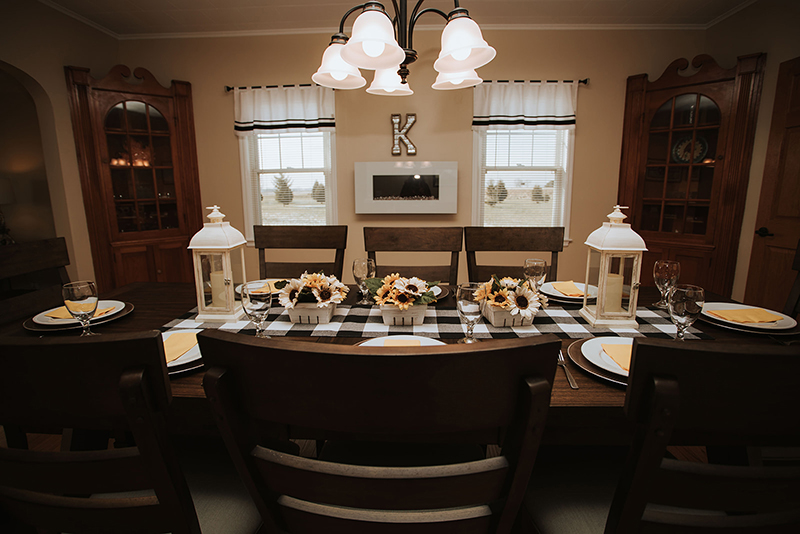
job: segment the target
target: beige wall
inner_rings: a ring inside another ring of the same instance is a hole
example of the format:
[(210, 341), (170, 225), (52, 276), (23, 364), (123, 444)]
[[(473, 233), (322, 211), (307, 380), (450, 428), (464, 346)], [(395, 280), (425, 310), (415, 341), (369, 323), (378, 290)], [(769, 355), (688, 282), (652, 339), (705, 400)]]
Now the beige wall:
[(116, 40), (40, 3), (27, 0), (4, 0), (0, 9), (0, 69), (14, 77), (26, 88), (33, 98), (38, 116), (47, 180), (57, 235), (66, 238), (71, 262), (68, 271), (72, 279), (85, 279), (94, 277), (71, 122), (68, 97), (63, 67), (67, 65), (77, 65), (91, 68), (93, 72), (105, 72), (117, 62), (118, 44)]
[[(63, 184), (60, 198), (69, 214), (56, 214), (57, 229), (68, 223), (76, 235), (86, 236), (62, 67), (66, 64), (90, 67), (94, 76), (102, 77), (115, 62), (149, 69), (164, 86), (174, 78), (192, 82), (202, 199), (205, 204), (219, 203), (234, 226), (244, 225), (237, 141), (232, 132), (233, 98), (223, 86), (308, 83), (329, 40), (329, 34), (117, 41), (34, 2), (32, 6), (16, 0), (10, 16), (0, 18), (0, 58), (32, 76), (52, 99)], [(586, 236), (604, 221), (616, 199), (619, 167), (625, 84), (627, 76), (646, 72), (655, 80), (672, 60), (708, 52), (724, 66), (734, 65), (736, 55), (766, 51), (769, 55), (753, 164), (753, 181), (760, 181), (777, 66), (777, 57), (800, 55), (797, 36), (798, 18), (793, 1), (762, 0), (709, 30), (619, 31), (487, 30), (484, 37), (499, 51), (496, 59), (479, 72), (486, 79), (561, 79), (590, 78), (590, 84), (579, 89), (571, 232), (572, 244), (564, 251), (559, 277), (583, 279)], [(337, 92), (337, 158), (339, 223), (351, 226), (347, 262), (363, 254), (363, 225), (471, 225), (472, 163), (472, 91), (437, 92), (429, 88), (435, 77), (431, 65), (438, 52), (438, 31), (421, 31), (414, 38), (421, 59), (411, 66), (412, 98), (373, 97), (362, 90)], [(418, 121), (409, 134), (418, 148), (417, 160), (457, 160), (459, 167), (458, 213), (454, 215), (394, 216), (354, 214), (353, 164), (357, 161), (391, 161), (390, 114), (417, 113)], [(750, 240), (743, 238), (737, 277), (737, 290), (742, 294)], [(752, 231), (758, 189), (751, 186), (743, 235)], [(257, 273), (255, 252), (248, 250), (248, 273)]]

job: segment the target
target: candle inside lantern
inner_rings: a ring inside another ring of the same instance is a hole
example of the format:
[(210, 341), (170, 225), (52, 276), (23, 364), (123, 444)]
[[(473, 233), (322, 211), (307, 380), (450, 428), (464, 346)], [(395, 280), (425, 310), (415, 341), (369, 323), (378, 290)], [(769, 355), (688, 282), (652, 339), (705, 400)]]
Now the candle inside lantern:
[(618, 274), (608, 273), (607, 280), (605, 297), (605, 312), (623, 312), (622, 307), (623, 275)]
[(211, 307), (226, 307), (224, 275), (224, 271), (218, 271), (210, 273), (211, 283), (212, 302)]

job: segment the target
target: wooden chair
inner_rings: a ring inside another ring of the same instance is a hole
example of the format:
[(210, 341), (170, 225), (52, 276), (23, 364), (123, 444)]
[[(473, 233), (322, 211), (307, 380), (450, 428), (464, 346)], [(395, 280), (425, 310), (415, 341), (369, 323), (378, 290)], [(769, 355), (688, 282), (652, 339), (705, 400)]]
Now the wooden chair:
[(55, 238), (40, 241), (0, 246), (0, 318), (10, 320), (31, 316), (46, 309), (60, 305), (62, 301), (62, 285), (70, 281), (65, 268), (70, 263), (65, 238)]
[[(255, 532), (260, 523), (256, 509), (232, 468), (227, 478), (220, 474), (218, 461), (205, 461), (200, 478), (191, 495), (177, 454), (168, 437), (165, 418), (171, 397), (161, 335), (157, 330), (133, 334), (105, 334), (91, 338), (0, 338), (0, 423), (4, 427), (9, 448), (0, 448), (0, 510), (22, 522), (43, 531), (79, 533), (97, 532), (134, 533), (192, 533), (209, 532)], [(59, 452), (27, 450), (27, 436), (20, 431), (32, 426), (53, 429), (62, 428), (100, 431), (105, 445), (109, 435), (132, 434), (136, 446), (87, 451), (63, 450)]]
[[(463, 346), (403, 347), (362, 347), (245, 337), (227, 332), (207, 330), (197, 336), (208, 368), (203, 384), (227, 446), (263, 517), (265, 531), (295, 534), (329, 532), (368, 533), (507, 533), (514, 523), (543, 430), (560, 341), (552, 335)], [(261, 445), (258, 432), (276, 438), (311, 437), (328, 439), (318, 459), (295, 456)], [(441, 449), (467, 443), (498, 443), (503, 439), (501, 456), (457, 463)], [(352, 464), (337, 461), (326, 454), (330, 447), (343, 446), (356, 439), (363, 453)], [(418, 460), (420, 447), (438, 451), (440, 459), (431, 463)], [(369, 454), (370, 449), (395, 449), (395, 457)], [(401, 453), (405, 447), (414, 452), (411, 459)], [(371, 463), (372, 456), (380, 456), (381, 463)]]
[(798, 272), (789, 294), (784, 308), (783, 313), (792, 317), (797, 317), (800, 312), (800, 241), (799, 239), (792, 267), (792, 269)]
[[(334, 275), (341, 281), (343, 274), (344, 255), (347, 242), (347, 233), (348, 227), (344, 225), (334, 226), (255, 226), (254, 227), (254, 242), (259, 255), (260, 278), (299, 278), (305, 271), (312, 272), (323, 272), (327, 275)], [(267, 261), (266, 249), (335, 249), (335, 258), (333, 262), (287, 262)]]
[(593, 466), (593, 473), (574, 465), (549, 465), (550, 473), (535, 472), (525, 506), (540, 534), (552, 532), (601, 532), (605, 524), (605, 533), (698, 532), (776, 533), (781, 532), (800, 532), (800, 468), (718, 465), (665, 458), (668, 443), (711, 445), (788, 445), (800, 443), (800, 347), (758, 347), (727, 344), (677, 343), (671, 340), (636, 339), (625, 403), (625, 414), (636, 432), (627, 458), (619, 470), (603, 469), (607, 466)]
[[(462, 227), (364, 227), (364, 234), (365, 249), (369, 258), (375, 260), (377, 271), (377, 276), (382, 277), (392, 273), (398, 273), (404, 276), (416, 276), (429, 282), (438, 281), (452, 285), (457, 285), (459, 254), (462, 249), (463, 231)], [(450, 265), (438, 266), (395, 266), (380, 264), (375, 257), (378, 251), (385, 252), (450, 252)]]
[(464, 227), (464, 234), (469, 280), (475, 282), (484, 282), (489, 280), (494, 273), (501, 277), (508, 276), (519, 278), (524, 278), (522, 262), (515, 266), (503, 266), (477, 265), (476, 252), (537, 251), (551, 252), (547, 280), (557, 281), (558, 259), (558, 253), (563, 251), (564, 227)]

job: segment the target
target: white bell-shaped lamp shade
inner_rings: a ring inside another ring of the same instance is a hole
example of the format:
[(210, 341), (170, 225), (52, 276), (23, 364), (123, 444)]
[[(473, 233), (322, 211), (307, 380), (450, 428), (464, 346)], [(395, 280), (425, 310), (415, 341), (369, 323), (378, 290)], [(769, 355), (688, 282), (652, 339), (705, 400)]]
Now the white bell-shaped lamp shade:
[(337, 89), (357, 89), (366, 85), (366, 81), (361, 75), (358, 68), (348, 63), (342, 59), (341, 54), (342, 49), (345, 45), (341, 43), (333, 42), (326, 49), (323, 55), (322, 62), (317, 72), (312, 75), (312, 80), (316, 83), (322, 86)]
[(478, 75), (475, 70), (463, 71), (465, 72), (449, 73), (445, 72), (439, 73), (434, 84), (432, 86), (433, 89), (440, 90), (451, 90), (465, 88), (475, 86), (481, 84), (483, 80)]
[(399, 67), (397, 65), (391, 68), (375, 70), (374, 80), (366, 92), (377, 95), (388, 96), (406, 96), (414, 94), (408, 84), (402, 84), (400, 76), (397, 72)]
[(386, 14), (377, 10), (369, 10), (363, 12), (354, 22), (352, 36), (342, 50), (341, 57), (347, 62), (359, 68), (370, 69), (383, 69), (392, 67), (401, 63), (405, 58), (405, 53), (395, 40), (392, 23)]
[(442, 33), (441, 42), (442, 47), (438, 58), (434, 64), (434, 69), (439, 72), (462, 72), (476, 69), (490, 62), (496, 55), (495, 49), (488, 45), (483, 38), (479, 26), (470, 17), (458, 17), (449, 21)]

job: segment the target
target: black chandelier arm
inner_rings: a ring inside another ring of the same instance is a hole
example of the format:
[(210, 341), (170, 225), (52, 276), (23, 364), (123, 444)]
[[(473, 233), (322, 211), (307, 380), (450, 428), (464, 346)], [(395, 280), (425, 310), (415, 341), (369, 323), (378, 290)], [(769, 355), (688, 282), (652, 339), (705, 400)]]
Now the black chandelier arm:
[(408, 38), (408, 48), (413, 49), (413, 31), (417, 21), (420, 17), (426, 13), (430, 12), (438, 14), (448, 21), (448, 15), (442, 11), (438, 9), (434, 8), (426, 8), (421, 11), (414, 16), (412, 18), (409, 25)]
[(345, 14), (342, 18), (340, 22), (339, 30), (338, 34), (344, 34), (344, 26), (347, 18), (354, 12), (360, 9), (363, 9), (367, 4), (361, 4), (352, 8), (348, 11)]

